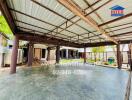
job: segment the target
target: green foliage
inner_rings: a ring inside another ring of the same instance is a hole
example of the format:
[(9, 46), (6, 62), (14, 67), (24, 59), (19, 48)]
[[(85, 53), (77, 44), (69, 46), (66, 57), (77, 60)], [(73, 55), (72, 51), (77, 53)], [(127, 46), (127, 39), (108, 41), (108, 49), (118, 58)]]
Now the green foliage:
[(105, 52), (105, 46), (101, 46), (99, 47), (93, 47), (92, 50), (93, 53), (100, 53)]
[(102, 46), (98, 47), (100, 53), (106, 52), (105, 51), (105, 46)]
[(4, 33), (5, 34), (12, 34), (12, 32), (5, 19), (4, 16), (1, 15), (0, 18), (0, 32)]
[(97, 53), (98, 51), (98, 47), (93, 47), (92, 50), (93, 53)]
[(75, 62), (83, 62), (83, 59), (61, 59), (60, 62), (60, 64), (68, 63)]
[(97, 60), (96, 56), (98, 52), (99, 53), (105, 52), (105, 46), (102, 46), (98, 47), (93, 47), (92, 50), (93, 54), (94, 52), (94, 57), (96, 63)]

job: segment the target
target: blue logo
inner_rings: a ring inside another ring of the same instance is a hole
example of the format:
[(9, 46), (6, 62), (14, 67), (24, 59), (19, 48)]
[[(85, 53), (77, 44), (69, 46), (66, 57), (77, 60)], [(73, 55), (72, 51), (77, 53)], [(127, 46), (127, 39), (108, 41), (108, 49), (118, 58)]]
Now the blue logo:
[(123, 16), (124, 14), (124, 10), (125, 8), (118, 5), (114, 6), (110, 8), (111, 10), (111, 16)]

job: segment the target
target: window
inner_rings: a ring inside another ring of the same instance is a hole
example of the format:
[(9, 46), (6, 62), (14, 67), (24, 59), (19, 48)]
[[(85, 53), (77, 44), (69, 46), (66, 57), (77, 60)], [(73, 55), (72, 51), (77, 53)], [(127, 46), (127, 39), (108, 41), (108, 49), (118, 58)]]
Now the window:
[(46, 50), (44, 49), (42, 49), (42, 58), (45, 58)]

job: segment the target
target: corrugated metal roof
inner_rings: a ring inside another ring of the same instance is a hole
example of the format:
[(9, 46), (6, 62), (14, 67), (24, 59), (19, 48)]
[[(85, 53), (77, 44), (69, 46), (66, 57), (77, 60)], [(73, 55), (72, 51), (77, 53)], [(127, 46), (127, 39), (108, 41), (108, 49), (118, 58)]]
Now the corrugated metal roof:
[[(31, 0), (7, 0), (7, 1), (9, 8), (14, 9), (11, 12), (15, 21), (16, 25), (19, 26), (18, 28), (25, 31), (32, 31), (30, 30), (36, 31), (33, 33), (39, 34), (43, 34), (52, 37), (61, 38), (69, 41), (69, 37), (72, 37), (71, 41), (73, 41), (79, 43), (88, 43), (104, 41), (105, 41), (103, 36), (97, 34), (102, 34), (94, 31), (96, 31), (96, 30), (84, 21), (80, 19), (81, 18), (75, 15), (56, 0), (36, 0), (36, 2), (37, 2), (44, 6), (48, 8), (48, 9), (45, 8), (36, 3)], [(89, 14), (98, 25), (111, 20), (118, 18), (119, 17), (112, 17), (110, 8), (116, 5), (119, 5), (125, 8), (124, 11), (124, 15), (131, 13), (132, 13), (132, 0), (121, 1), (119, 0), (99, 0), (101, 1), (95, 0), (73, 0), (73, 1), (80, 9), (85, 10), (87, 14)], [(107, 31), (110, 36), (118, 34), (132, 31), (131, 24), (120, 26), (121, 25), (127, 23), (132, 22), (132, 17), (129, 17), (122, 20), (114, 22), (108, 25), (103, 26), (102, 28), (106, 31)], [(95, 4), (91, 7), (89, 7), (87, 3), (86, 3), (87, 1), (90, 5)], [(126, 36), (125, 35), (126, 40), (131, 38), (132, 37)], [(115, 37), (121, 40), (125, 40), (120, 37)], [(108, 28), (113, 26), (117, 26), (113, 28)], [(109, 1), (111, 1), (105, 5), (104, 4)], [(27, 23), (29, 24), (31, 25), (27, 25)], [(125, 29), (126, 28), (123, 27), (129, 27)], [(121, 29), (121, 30), (117, 30), (119, 29)], [(26, 23), (21, 23), (24, 22)], [(124, 28), (124, 29), (123, 29), (120, 28)], [(79, 39), (78, 37), (79, 34)]]

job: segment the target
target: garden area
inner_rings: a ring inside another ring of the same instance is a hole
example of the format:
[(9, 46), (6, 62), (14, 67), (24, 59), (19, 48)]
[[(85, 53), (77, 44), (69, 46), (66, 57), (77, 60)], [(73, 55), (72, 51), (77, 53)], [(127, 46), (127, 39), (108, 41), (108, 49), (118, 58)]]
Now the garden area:
[[(90, 48), (90, 52), (87, 52), (86, 55), (87, 60), (86, 58), (86, 63), (97, 65), (102, 65), (110, 67), (117, 67), (117, 62), (116, 64), (117, 60), (116, 62), (117, 57), (116, 50), (116, 46), (99, 46), (101, 47), (96, 47)], [(83, 63), (84, 61), (84, 59), (83, 58), (80, 58), (76, 59), (61, 59), (60, 62), (62, 64), (69, 63), (78, 62)], [(124, 46), (121, 47), (124, 48)], [(112, 51), (109, 51), (110, 50)]]

